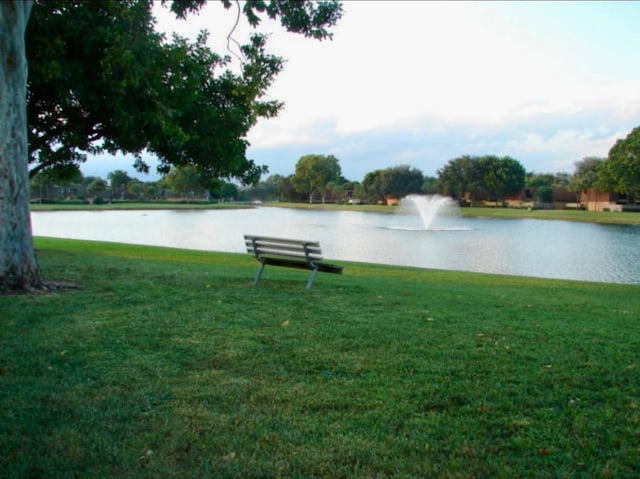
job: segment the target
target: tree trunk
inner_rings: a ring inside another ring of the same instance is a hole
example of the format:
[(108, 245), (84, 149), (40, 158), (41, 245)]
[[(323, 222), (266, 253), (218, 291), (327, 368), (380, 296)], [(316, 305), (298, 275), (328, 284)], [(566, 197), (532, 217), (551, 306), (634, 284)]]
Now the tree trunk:
[(0, 2), (0, 291), (24, 291), (36, 288), (42, 288), (43, 284), (34, 251), (29, 210), (29, 187), (26, 108), (26, 91), (27, 69), (25, 50), (25, 31), (32, 3), (20, 0)]

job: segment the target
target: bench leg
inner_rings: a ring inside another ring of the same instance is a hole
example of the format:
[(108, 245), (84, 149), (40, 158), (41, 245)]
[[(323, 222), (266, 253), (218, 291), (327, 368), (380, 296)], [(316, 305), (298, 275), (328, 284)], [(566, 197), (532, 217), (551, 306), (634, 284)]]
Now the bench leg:
[(257, 283), (258, 283), (261, 277), (263, 271), (265, 267), (265, 263), (261, 263), (261, 265), (259, 268), (258, 272), (257, 272), (253, 282), (254, 287)]
[(315, 280), (318, 271), (317, 269), (313, 269), (310, 277), (306, 286), (306, 289), (311, 289)]

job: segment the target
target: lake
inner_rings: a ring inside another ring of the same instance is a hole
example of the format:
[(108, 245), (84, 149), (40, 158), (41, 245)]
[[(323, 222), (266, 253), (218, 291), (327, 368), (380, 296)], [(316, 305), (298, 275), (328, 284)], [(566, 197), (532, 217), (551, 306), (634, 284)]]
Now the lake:
[(357, 261), (417, 267), (604, 282), (640, 284), (640, 226), (626, 225), (601, 225), (586, 223), (521, 219), (515, 220), (480, 218), (465, 218), (455, 215), (439, 216), (429, 229), (425, 229), (420, 216), (414, 213), (387, 214), (362, 212), (309, 210), (269, 207), (260, 207), (253, 209), (227, 210), (78, 211), (31, 212), (34, 235), (229, 252), (245, 252), (243, 234), (253, 234), (319, 240), (326, 258), (333, 260)]

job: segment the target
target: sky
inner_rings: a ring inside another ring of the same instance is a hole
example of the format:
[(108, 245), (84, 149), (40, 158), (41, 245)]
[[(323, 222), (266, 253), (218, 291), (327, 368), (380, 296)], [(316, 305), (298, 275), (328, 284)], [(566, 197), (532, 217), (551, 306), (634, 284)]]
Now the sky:
[[(293, 175), (298, 158), (307, 154), (330, 154), (338, 157), (344, 178), (360, 182), (369, 171), (407, 164), (432, 177), (450, 160), (463, 155), (508, 155), (520, 161), (527, 171), (540, 173), (573, 172), (575, 162), (589, 156), (605, 157), (617, 139), (625, 137), (640, 121), (640, 2), (509, 2), (343, 1), (344, 16), (333, 30), (333, 39), (320, 42), (289, 33), (273, 22), (264, 21), (259, 30), (270, 35), (267, 49), (287, 61), (266, 97), (283, 101), (286, 106), (277, 118), (262, 120), (250, 131), (248, 158), (268, 166), (270, 174)], [(216, 2), (209, 2), (199, 15), (180, 21), (156, 4), (157, 30), (194, 38), (200, 29), (210, 30), (210, 46), (219, 52), (227, 52), (226, 38), (235, 22), (235, 11), (226, 11)], [(92, 158), (82, 168), (84, 174), (105, 177), (110, 170), (123, 169), (145, 181), (157, 180), (157, 174), (139, 175), (132, 169), (133, 158), (121, 155)], [(232, 35), (240, 42), (251, 29), (243, 21)]]

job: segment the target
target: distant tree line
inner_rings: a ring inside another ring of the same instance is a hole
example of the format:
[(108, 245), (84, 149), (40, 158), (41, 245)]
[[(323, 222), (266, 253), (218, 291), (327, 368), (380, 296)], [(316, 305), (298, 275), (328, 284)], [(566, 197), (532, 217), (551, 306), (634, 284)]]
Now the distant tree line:
[(31, 179), (31, 198), (42, 201), (68, 199), (97, 202), (112, 201), (201, 200), (224, 201), (255, 201), (332, 202), (384, 203), (389, 198), (399, 199), (410, 194), (440, 194), (449, 196), (460, 201), (473, 203), (477, 195), (499, 203), (507, 197), (528, 188), (535, 192), (531, 200), (543, 203), (553, 203), (553, 191), (558, 188), (577, 192), (603, 186), (606, 159), (589, 157), (577, 162), (575, 173), (528, 173), (519, 162), (509, 157), (486, 156), (476, 157), (466, 155), (452, 160), (439, 170), (436, 177), (424, 175), (419, 169), (405, 164), (372, 171), (365, 175), (362, 182), (349, 180), (342, 176), (339, 161), (334, 155), (304, 155), (297, 163), (295, 173), (288, 176), (274, 174), (253, 185), (243, 186), (223, 180), (207, 178), (192, 167), (173, 168), (158, 181), (145, 182), (131, 176), (121, 169), (109, 173), (106, 179), (94, 176), (83, 176), (79, 170), (69, 177), (60, 178), (52, 171), (42, 171)]
[(208, 179), (191, 166), (171, 169), (161, 180), (146, 182), (131, 177), (124, 170), (116, 170), (109, 173), (106, 179), (94, 176), (84, 176), (78, 169), (72, 175), (61, 178), (51, 171), (43, 171), (35, 175), (30, 182), (32, 200), (38, 201), (61, 200), (91, 201), (97, 203), (108, 201), (113, 201), (198, 200), (236, 200), (239, 196), (239, 187), (235, 184), (216, 179)]
[(106, 180), (92, 176), (84, 177), (77, 169), (74, 175), (61, 179), (54, 170), (44, 170), (31, 179), (32, 197), (44, 199), (52, 197), (84, 197), (100, 201), (115, 200), (207, 199), (212, 200), (326, 202), (348, 202), (379, 203), (391, 198), (401, 198), (410, 194), (440, 194), (473, 204), (478, 196), (499, 203), (527, 188), (534, 192), (530, 199), (542, 203), (552, 203), (554, 191), (560, 188), (577, 193), (588, 190), (613, 191), (626, 194), (633, 200), (640, 199), (640, 126), (614, 145), (607, 158), (588, 157), (576, 162), (574, 173), (528, 173), (519, 161), (508, 156), (501, 157), (494, 155), (474, 156), (464, 155), (449, 161), (433, 177), (424, 175), (419, 169), (405, 164), (372, 171), (366, 174), (360, 183), (343, 177), (339, 159), (332, 155), (312, 154), (301, 156), (295, 166), (295, 172), (289, 176), (272, 175), (251, 185), (242, 185), (211, 177), (194, 166), (172, 167), (160, 181), (145, 182), (132, 178), (122, 170), (111, 171)]
[(549, 203), (553, 201), (552, 194), (554, 189), (569, 187), (571, 175), (567, 173), (527, 173), (519, 162), (509, 157), (502, 158), (491, 155), (478, 157), (464, 156), (451, 160), (433, 176), (424, 175), (419, 169), (405, 164), (372, 171), (366, 174), (361, 182), (349, 180), (342, 176), (338, 160), (334, 156), (306, 155), (297, 162), (295, 173), (289, 176), (273, 175), (255, 185), (239, 190), (243, 197), (265, 201), (292, 201), (319, 202), (323, 201), (340, 202), (384, 203), (390, 198), (399, 199), (410, 194), (440, 194), (450, 196), (463, 202), (466, 197), (472, 202), (475, 195), (480, 194), (501, 203), (508, 195), (519, 193), (525, 188), (530, 188), (535, 192), (533, 200)]

